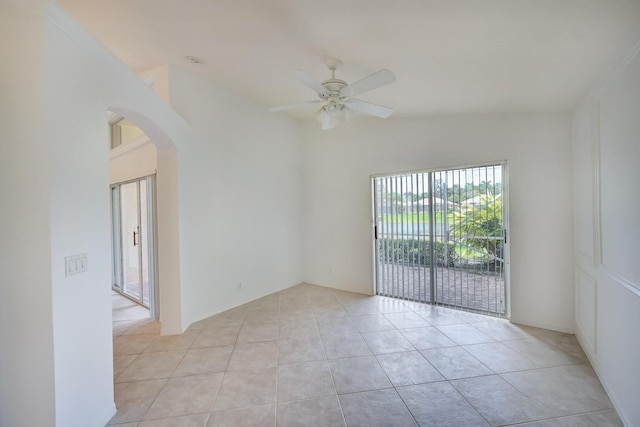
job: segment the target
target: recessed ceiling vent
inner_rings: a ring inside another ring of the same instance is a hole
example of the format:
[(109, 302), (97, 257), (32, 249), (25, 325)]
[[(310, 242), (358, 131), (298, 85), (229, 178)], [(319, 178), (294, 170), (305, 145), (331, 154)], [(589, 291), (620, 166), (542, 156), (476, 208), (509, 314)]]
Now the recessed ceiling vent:
[(192, 64), (199, 65), (204, 64), (204, 61), (201, 59), (195, 56), (186, 56), (185, 58), (188, 62)]

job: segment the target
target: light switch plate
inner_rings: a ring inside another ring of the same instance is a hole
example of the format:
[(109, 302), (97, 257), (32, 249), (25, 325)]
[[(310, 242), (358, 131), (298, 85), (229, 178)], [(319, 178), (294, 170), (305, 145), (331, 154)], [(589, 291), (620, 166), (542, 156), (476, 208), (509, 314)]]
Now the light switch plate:
[(79, 254), (71, 255), (65, 257), (65, 276), (70, 276), (84, 272), (86, 272), (88, 268), (88, 258), (87, 253), (83, 253)]

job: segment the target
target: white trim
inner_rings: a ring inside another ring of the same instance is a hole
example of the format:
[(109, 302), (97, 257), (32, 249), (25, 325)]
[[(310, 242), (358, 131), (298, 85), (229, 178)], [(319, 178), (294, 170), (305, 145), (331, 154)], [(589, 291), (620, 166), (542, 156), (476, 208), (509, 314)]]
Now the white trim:
[(629, 65), (640, 52), (640, 39), (629, 52), (624, 56), (622, 60), (618, 62), (613, 66), (609, 67), (602, 76), (595, 79), (590, 85), (588, 89), (577, 104), (578, 106), (583, 99), (597, 98), (613, 83), (615, 79), (620, 73), (624, 72)]
[[(624, 416), (622, 412), (616, 409), (620, 407), (619, 400), (614, 392), (608, 385), (603, 376), (599, 373), (598, 366), (597, 354), (592, 354), (586, 351), (585, 350), (585, 354), (596, 376), (600, 382), (611, 402), (616, 413), (623, 423), (624, 426), (629, 426), (632, 424)], [(581, 335), (576, 333), (576, 337), (579, 343), (583, 349), (585, 348), (583, 344)]]
[[(147, 145), (152, 143), (148, 136), (143, 134), (126, 143), (118, 146), (110, 150), (109, 159), (112, 160), (123, 155)], [(147, 174), (150, 175), (151, 173)]]
[(591, 364), (595, 372), (595, 366), (596, 366), (595, 362), (597, 358), (597, 353), (591, 352), (589, 346), (584, 344), (583, 341), (585, 341), (585, 335), (581, 329), (577, 326), (575, 335), (577, 340)]
[(188, 328), (182, 329), (178, 329), (180, 328), (174, 329), (170, 329), (162, 328), (161, 331), (161, 336), (175, 335), (179, 335), (184, 333), (187, 329)]
[(632, 281), (622, 276), (617, 273), (610, 267), (605, 264), (602, 264), (599, 269), (605, 276), (620, 286), (621, 286), (628, 290), (640, 298), (640, 284), (632, 282)]
[(569, 334), (575, 334), (575, 328), (562, 325), (540, 322), (517, 318), (511, 317), (509, 321), (514, 324), (527, 326), (556, 331)]
[(590, 117), (592, 125), (591, 127), (593, 180), (592, 182), (593, 212), (593, 265), (596, 269), (603, 261), (602, 236), (602, 229), (601, 182), (600, 144), (600, 102), (594, 99), (591, 103), (591, 113)]
[(625, 72), (628, 67), (633, 61), (638, 54), (640, 54), (640, 40), (634, 46), (615, 67), (611, 69), (607, 76), (599, 87), (595, 91), (595, 95), (599, 96), (602, 93), (608, 89), (610, 85), (614, 83), (617, 77), (621, 74)]
[(636, 56), (640, 54), (640, 40), (639, 40), (621, 62), (616, 70), (616, 73), (624, 72), (635, 58)]
[(376, 295), (377, 291), (378, 275), (378, 266), (379, 260), (377, 238), (377, 224), (378, 220), (377, 215), (377, 194), (375, 182), (376, 182), (375, 178), (370, 178), (370, 188), (371, 192), (370, 199), (372, 204), (371, 207), (371, 217), (370, 230), (373, 234), (372, 247), (373, 279), (371, 285), (371, 291), (372, 295)]
[(115, 402), (111, 402), (113, 403), (109, 404), (107, 409), (105, 409), (104, 415), (101, 417), (97, 417), (100, 421), (98, 425), (102, 425), (103, 423), (107, 423), (116, 415), (117, 411), (116, 407)]
[(576, 330), (575, 335), (582, 349), (585, 350), (585, 354), (594, 353), (592, 354), (597, 355), (597, 350), (595, 345), (590, 342), (592, 341), (588, 339), (587, 335), (580, 326), (579, 324), (576, 324)]
[(510, 222), (510, 175), (510, 170), (508, 160), (501, 161), (503, 174), (502, 179), (502, 188), (503, 210), (502, 214), (503, 220), (503, 226), (506, 231), (506, 237), (503, 249), (503, 253), (505, 268), (504, 274), (505, 286), (505, 302), (505, 318), (511, 319), (512, 310), (511, 297), (511, 265), (510, 261), (511, 249), (511, 239), (512, 241)]
[(576, 249), (575, 252), (574, 263), (576, 267), (578, 267), (590, 276), (596, 277), (596, 268), (594, 265), (595, 262), (594, 257), (587, 254), (580, 249)]
[[(148, 230), (150, 230), (153, 235), (153, 243), (150, 247), (150, 256), (153, 260), (153, 268), (149, 270), (150, 282), (154, 284), (150, 289), (150, 301), (154, 301), (150, 306), (150, 311), (151, 317), (157, 321), (160, 320), (160, 282), (158, 255), (158, 238), (157, 215), (157, 171), (154, 175), (149, 175), (152, 187), (151, 202), (151, 208), (148, 212), (151, 216), (149, 220)], [(151, 275), (153, 275), (153, 280), (151, 280)]]
[(447, 166), (441, 167), (437, 167), (418, 169), (406, 171), (394, 172), (375, 174), (369, 175), (370, 179), (397, 176), (414, 174), (421, 173), (439, 172), (443, 172), (461, 169), (470, 169), (474, 168), (495, 166), (499, 164), (505, 168), (507, 167), (507, 160), (495, 160), (497, 161), (492, 161), (472, 164)]
[(107, 112), (107, 117), (109, 125), (111, 125), (115, 124), (121, 120), (123, 119), (123, 117), (114, 112), (110, 111)]
[(587, 277), (593, 281), (593, 299), (594, 303), (593, 308), (594, 327), (593, 338), (591, 349), (596, 355), (598, 351), (598, 291), (599, 283), (597, 279), (597, 270), (591, 275), (587, 270), (576, 264), (574, 267), (575, 285), (574, 292), (575, 308), (574, 321), (576, 329), (576, 336), (579, 329), (583, 334), (588, 342), (591, 342), (583, 332), (577, 320), (578, 313), (582, 311), (578, 308), (578, 302), (576, 295), (577, 290), (580, 286), (578, 280), (578, 270), (582, 271)]

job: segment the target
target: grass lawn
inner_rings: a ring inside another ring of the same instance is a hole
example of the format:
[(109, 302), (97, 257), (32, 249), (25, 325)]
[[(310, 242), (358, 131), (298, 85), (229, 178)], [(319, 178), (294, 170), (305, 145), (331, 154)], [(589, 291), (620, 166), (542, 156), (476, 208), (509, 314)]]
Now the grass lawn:
[[(412, 212), (414, 213), (394, 214), (386, 214), (382, 216), (381, 220), (384, 222), (394, 223), (398, 223), (402, 222), (407, 223), (415, 222), (420, 223), (429, 223), (429, 212)], [(435, 216), (435, 221), (436, 223), (444, 221), (444, 216), (443, 212), (437, 212)], [(449, 220), (452, 221), (452, 216), (449, 214)]]
[(460, 245), (456, 245), (455, 249), (456, 255), (457, 255), (463, 258), (486, 258), (487, 252), (483, 250), (472, 248), (467, 247), (469, 246)]

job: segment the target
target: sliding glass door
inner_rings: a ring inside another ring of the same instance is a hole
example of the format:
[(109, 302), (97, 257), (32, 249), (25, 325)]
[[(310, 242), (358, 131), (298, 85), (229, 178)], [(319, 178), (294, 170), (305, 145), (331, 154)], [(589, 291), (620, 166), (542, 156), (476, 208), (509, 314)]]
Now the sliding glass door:
[(372, 177), (374, 216), (375, 277), (377, 294), (440, 305), (499, 316), (507, 316), (507, 276), (508, 268), (506, 178), (506, 164), (500, 164)]
[(113, 281), (113, 289), (142, 305), (154, 311), (155, 280), (154, 243), (154, 176), (149, 176), (135, 180), (112, 185), (111, 190), (112, 201)]

